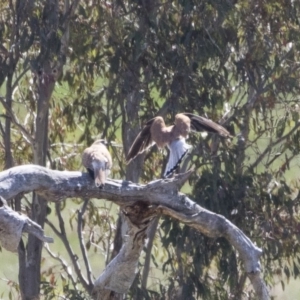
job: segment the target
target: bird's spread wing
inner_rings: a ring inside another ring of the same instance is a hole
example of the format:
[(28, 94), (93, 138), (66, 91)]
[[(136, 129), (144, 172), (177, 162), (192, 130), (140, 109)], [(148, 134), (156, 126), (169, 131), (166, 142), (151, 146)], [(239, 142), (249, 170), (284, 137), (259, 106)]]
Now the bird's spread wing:
[(170, 151), (169, 157), (166, 168), (164, 173), (164, 177), (168, 177), (178, 166), (187, 153), (191, 146), (186, 143), (184, 138), (180, 138), (182, 139), (177, 139), (172, 142), (168, 147)]
[(132, 145), (126, 158), (126, 162), (128, 163), (133, 159), (139, 154), (143, 152), (147, 149), (151, 147), (153, 145), (153, 141), (152, 141), (150, 129), (153, 122), (154, 122), (155, 118), (153, 118), (147, 122), (145, 126), (135, 139)]
[(230, 137), (230, 134), (225, 128), (209, 119), (199, 116), (195, 115), (191, 113), (182, 113), (186, 116), (190, 118), (191, 122), (191, 129), (195, 131), (205, 131), (219, 134), (221, 136), (226, 137)]

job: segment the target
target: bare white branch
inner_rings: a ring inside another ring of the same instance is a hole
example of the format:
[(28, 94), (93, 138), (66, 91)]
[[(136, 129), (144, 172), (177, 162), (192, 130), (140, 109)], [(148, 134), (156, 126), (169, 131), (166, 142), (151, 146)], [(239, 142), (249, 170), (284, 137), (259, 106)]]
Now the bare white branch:
[(143, 245), (147, 230), (153, 218), (162, 214), (170, 216), (210, 237), (216, 238), (223, 237), (227, 239), (236, 250), (239, 257), (244, 265), (245, 271), (250, 278), (258, 298), (264, 300), (269, 299), (267, 288), (260, 275), (260, 266), (259, 259), (262, 253), (243, 232), (228, 220), (222, 216), (209, 211), (198, 205), (184, 194), (179, 192), (179, 188), (189, 176), (191, 172), (180, 174), (173, 178), (156, 180), (144, 185), (118, 180), (108, 180), (102, 190), (97, 188), (89, 175), (82, 172), (56, 171), (35, 165), (26, 165), (12, 168), (0, 173), (0, 194), (8, 199), (13, 197), (20, 193), (34, 191), (42, 195), (51, 202), (71, 197), (107, 199), (114, 202), (120, 206), (130, 225), (126, 232), (124, 245), (121, 251), (94, 283), (94, 291), (98, 296), (108, 290), (120, 293), (128, 291), (133, 280), (136, 266)]
[(45, 236), (42, 228), (37, 224), (31, 220), (26, 216), (19, 213), (13, 210), (7, 205), (5, 200), (0, 196), (0, 240), (1, 244), (5, 249), (9, 251), (16, 252), (20, 241), (22, 236), (22, 233), (25, 232), (32, 234), (42, 241), (45, 242), (52, 243), (53, 239)]

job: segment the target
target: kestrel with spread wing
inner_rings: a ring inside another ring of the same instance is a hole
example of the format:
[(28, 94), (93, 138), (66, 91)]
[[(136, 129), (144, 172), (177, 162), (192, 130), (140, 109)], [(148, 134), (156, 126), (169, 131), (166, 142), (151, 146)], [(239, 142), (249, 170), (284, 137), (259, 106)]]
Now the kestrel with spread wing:
[(186, 139), (191, 131), (205, 131), (217, 134), (223, 137), (230, 137), (230, 133), (225, 128), (209, 119), (189, 113), (181, 113), (176, 115), (174, 125), (166, 126), (164, 120), (160, 115), (148, 121), (133, 143), (126, 158), (127, 164), (138, 155), (146, 150), (156, 143), (158, 148), (168, 147), (170, 151), (169, 159), (164, 173), (164, 177), (169, 176), (178, 166), (191, 147), (191, 146), (186, 143)]

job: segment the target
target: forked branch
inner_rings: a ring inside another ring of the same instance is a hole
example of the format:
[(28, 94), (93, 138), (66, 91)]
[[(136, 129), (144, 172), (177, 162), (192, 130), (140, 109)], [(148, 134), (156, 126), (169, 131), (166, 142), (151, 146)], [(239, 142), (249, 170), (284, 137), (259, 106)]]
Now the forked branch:
[(44, 235), (43, 229), (36, 223), (26, 216), (19, 213), (11, 209), (7, 204), (5, 199), (0, 196), (0, 240), (1, 244), (5, 249), (9, 251), (16, 252), (20, 241), (22, 237), (22, 233), (25, 232), (33, 235), (39, 239), (44, 242), (52, 243), (53, 239)]
[[(104, 188), (100, 190), (95, 186), (89, 175), (82, 172), (56, 171), (35, 165), (26, 165), (12, 168), (0, 173), (0, 194), (9, 199), (20, 193), (35, 191), (51, 201), (57, 202), (63, 199), (73, 197), (106, 199), (119, 205), (130, 222), (130, 227), (125, 234), (124, 248), (115, 259), (111, 262), (100, 276), (94, 283), (95, 299), (106, 289), (119, 293), (123, 293), (130, 288), (134, 276), (134, 272), (145, 237), (145, 233), (153, 218), (162, 214), (170, 216), (210, 237), (225, 237), (236, 250), (252, 283), (258, 298), (264, 300), (269, 299), (267, 288), (260, 275), (260, 266), (259, 259), (262, 253), (243, 232), (228, 220), (222, 216), (209, 211), (198, 205), (184, 194), (179, 192), (179, 188), (189, 176), (191, 172), (180, 174), (170, 179), (160, 179), (144, 185), (118, 180), (108, 180)], [(127, 280), (123, 279), (121, 272), (126, 269), (131, 271), (127, 275)]]

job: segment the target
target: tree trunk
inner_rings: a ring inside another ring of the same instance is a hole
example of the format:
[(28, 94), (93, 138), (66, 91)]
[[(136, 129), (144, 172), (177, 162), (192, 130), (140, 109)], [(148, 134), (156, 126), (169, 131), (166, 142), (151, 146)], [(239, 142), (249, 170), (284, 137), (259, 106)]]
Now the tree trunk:
[[(48, 148), (48, 132), (49, 104), (55, 86), (55, 82), (62, 72), (66, 59), (66, 54), (69, 42), (69, 23), (78, 6), (79, 1), (75, 0), (72, 3), (65, 1), (62, 13), (65, 15), (61, 24), (59, 18), (60, 11), (59, 2), (56, 0), (47, 0), (44, 5), (43, 16), (44, 27), (40, 29), (44, 36), (40, 35), (40, 53), (36, 59), (33, 69), (36, 80), (37, 109), (35, 123), (35, 133), (32, 147), (33, 149), (34, 163), (45, 167)], [(41, 258), (43, 243), (33, 235), (29, 235), (27, 246), (21, 241), (18, 251), (19, 255), (19, 276), (20, 288), (22, 299), (39, 299), (40, 289), (40, 274)], [(40, 195), (33, 193), (31, 209), (31, 219), (43, 228), (47, 211), (47, 202), (45, 198)], [(61, 38), (59, 42), (56, 40), (58, 30), (62, 30)], [(56, 58), (55, 66), (51, 65), (54, 57)]]
[[(35, 135), (33, 148), (34, 156), (34, 163), (38, 165), (45, 166), (46, 164), (46, 157), (48, 146), (48, 114), (49, 104), (54, 87), (55, 80), (52, 74), (52, 70), (49, 62), (47, 60), (44, 65), (37, 73), (40, 74), (37, 83), (37, 114), (35, 123), (36, 125)], [(38, 299), (40, 292), (40, 273), (41, 259), (43, 243), (38, 239), (35, 236), (29, 235), (27, 246), (25, 248), (22, 242), (19, 248), (19, 280), (21, 293), (23, 299)], [(31, 219), (43, 228), (44, 226), (47, 208), (47, 201), (39, 195), (33, 193), (31, 209)]]

